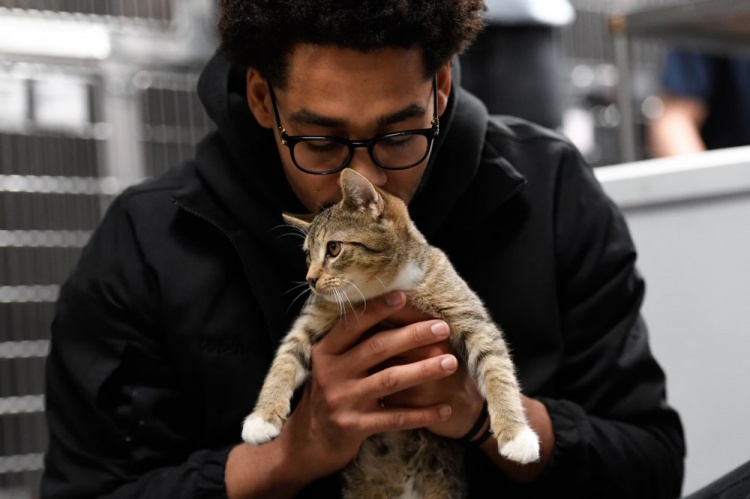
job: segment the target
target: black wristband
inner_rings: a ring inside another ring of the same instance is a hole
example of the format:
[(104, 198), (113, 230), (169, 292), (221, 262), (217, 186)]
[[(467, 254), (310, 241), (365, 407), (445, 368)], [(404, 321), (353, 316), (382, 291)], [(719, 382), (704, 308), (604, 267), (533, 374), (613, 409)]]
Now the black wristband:
[(485, 402), (478, 418), (467, 434), (456, 440), (459, 442), (466, 444), (479, 445), (488, 439), (491, 433), (489, 428), (482, 434), (478, 440), (472, 441), (472, 440), (484, 425), (489, 417), (487, 402)]
[(488, 426), (484, 433), (477, 439), (469, 442), (472, 445), (477, 447), (481, 445), (491, 437), (492, 435), (491, 427), (489, 426)]

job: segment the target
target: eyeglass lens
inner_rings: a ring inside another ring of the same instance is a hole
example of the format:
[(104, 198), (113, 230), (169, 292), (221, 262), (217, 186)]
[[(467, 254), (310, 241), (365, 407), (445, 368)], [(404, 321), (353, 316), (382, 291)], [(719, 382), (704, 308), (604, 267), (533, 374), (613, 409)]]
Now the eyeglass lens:
[[(372, 155), (379, 165), (386, 168), (403, 168), (412, 166), (423, 160), (427, 153), (430, 146), (430, 141), (425, 135), (405, 133), (397, 135), (383, 137), (372, 144)], [(347, 163), (351, 153), (349, 148), (345, 143), (331, 140), (317, 139), (305, 139), (296, 143), (293, 152), (294, 159), (299, 166), (307, 170), (322, 172), (336, 169)]]

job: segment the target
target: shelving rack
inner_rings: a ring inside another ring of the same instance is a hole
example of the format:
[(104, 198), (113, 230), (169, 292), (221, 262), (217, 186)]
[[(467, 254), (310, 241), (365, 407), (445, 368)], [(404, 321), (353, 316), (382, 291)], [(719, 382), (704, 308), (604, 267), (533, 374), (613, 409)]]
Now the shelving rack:
[(609, 27), (613, 37), (614, 61), (620, 75), (617, 88), (619, 106), (622, 116), (619, 139), (622, 163), (637, 160), (635, 122), (633, 109), (632, 82), (630, 78), (631, 44), (634, 38), (647, 39), (674, 46), (727, 55), (750, 57), (750, 3), (746, 0), (701, 0), (692, 2), (642, 8), (610, 16)]
[(44, 363), (49, 347), (49, 329), (60, 284), (66, 277), (112, 198), (129, 184), (159, 173), (189, 156), (193, 144), (211, 128), (194, 93), (198, 72), (216, 46), (213, 36), (213, 2), (209, 0), (5, 0), (0, 3), (0, 151), (0, 497), (36, 498), (47, 443), (44, 422)]

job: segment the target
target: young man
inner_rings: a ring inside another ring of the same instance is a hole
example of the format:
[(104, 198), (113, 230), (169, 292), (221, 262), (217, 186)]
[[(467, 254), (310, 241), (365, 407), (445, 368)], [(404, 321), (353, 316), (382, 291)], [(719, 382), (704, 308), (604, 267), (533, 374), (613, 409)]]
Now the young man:
[[(471, 496), (541, 497), (566, 493), (581, 497), (676, 497), (681, 485), (684, 445), (679, 417), (665, 402), (664, 376), (649, 351), (646, 329), (638, 314), (644, 287), (634, 267), (635, 253), (622, 218), (570, 144), (554, 134), (518, 120), (490, 121), (482, 104), (461, 89), (451, 61), (480, 30), (482, 2), (461, 0), (335, 2), (225, 0), (221, 5), (222, 51), (206, 67), (198, 90), (218, 129), (199, 145), (194, 159), (160, 178), (128, 190), (116, 200), (61, 293), (48, 364), (48, 413), (50, 444), (42, 487), (43, 497), (336, 497), (339, 487), (335, 474), (355, 456), (362, 441), (376, 432), (421, 427), (448, 438), (459, 438), (473, 426), (484, 404), (477, 388), (447, 344), (445, 323), (415, 314), (398, 291), (360, 307), (358, 320), (340, 321), (313, 350), (310, 376), (277, 440), (255, 448), (240, 441), (241, 421), (250, 412), (277, 344), (302, 306), (291, 291), (306, 275), (300, 241), (282, 227), (281, 212), (314, 213), (339, 199), (338, 172), (347, 166), (407, 201), (416, 224), (432, 243), (443, 248), (506, 332), (521, 381), (527, 415), (542, 441), (542, 459), (524, 467), (500, 459), (494, 439), (465, 447)], [(384, 144), (408, 140), (414, 154), (396, 163), (384, 160)]]

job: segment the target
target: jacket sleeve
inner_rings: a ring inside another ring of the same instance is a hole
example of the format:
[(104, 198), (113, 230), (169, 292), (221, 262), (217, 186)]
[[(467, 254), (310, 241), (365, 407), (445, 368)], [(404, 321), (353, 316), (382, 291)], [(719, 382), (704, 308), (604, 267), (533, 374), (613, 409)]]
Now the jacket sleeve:
[(121, 198), (116, 201), (84, 250), (79, 262), (61, 291), (52, 328), (51, 348), (46, 367), (46, 414), (49, 433), (49, 443), (41, 485), (41, 497), (50, 499), (75, 497), (150, 498), (225, 497), (224, 467), (230, 447), (218, 449), (201, 449), (197, 435), (201, 410), (190, 407), (179, 377), (162, 343), (163, 332), (158, 325), (158, 285), (142, 256), (132, 222)]
[(674, 498), (679, 496), (683, 477), (684, 439), (681, 423), (677, 413), (667, 405), (664, 373), (650, 352), (647, 328), (639, 313), (644, 294), (644, 284), (635, 267), (636, 252), (623, 215), (602, 190), (589, 167), (572, 148), (564, 154), (560, 167), (556, 190), (555, 230), (558, 290), (564, 350), (564, 360), (557, 379), (558, 387), (553, 397), (540, 398), (549, 410), (556, 439), (556, 446), (546, 475), (539, 485), (546, 490), (580, 490), (578, 497), (636, 498)]

